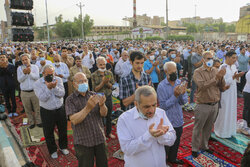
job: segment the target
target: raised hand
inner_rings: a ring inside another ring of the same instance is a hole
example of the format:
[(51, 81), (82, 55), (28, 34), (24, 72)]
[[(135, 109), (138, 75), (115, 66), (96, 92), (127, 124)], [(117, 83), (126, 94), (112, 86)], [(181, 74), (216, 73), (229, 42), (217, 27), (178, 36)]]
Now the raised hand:
[(163, 130), (164, 134), (168, 131), (169, 127), (170, 126), (163, 125), (163, 118), (161, 118), (160, 121), (159, 126), (158, 124), (157, 129), (159, 129)]

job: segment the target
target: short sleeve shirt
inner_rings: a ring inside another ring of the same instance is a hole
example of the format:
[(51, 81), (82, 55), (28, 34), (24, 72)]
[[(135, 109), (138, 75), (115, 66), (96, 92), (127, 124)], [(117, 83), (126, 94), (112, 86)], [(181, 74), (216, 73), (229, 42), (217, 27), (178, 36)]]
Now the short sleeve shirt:
[[(105, 142), (105, 137), (104, 128), (102, 120), (102, 118), (99, 111), (100, 109), (98, 103), (90, 112), (82, 122), (76, 125), (72, 125), (73, 132), (74, 144), (77, 144), (82, 145), (87, 147), (91, 147)], [(74, 114), (79, 112), (86, 106), (87, 102), (91, 95), (93, 95), (96, 93), (88, 91), (85, 96), (80, 95), (78, 91), (76, 91), (70, 95), (66, 100), (66, 106), (65, 104), (66, 114), (68, 117)]]

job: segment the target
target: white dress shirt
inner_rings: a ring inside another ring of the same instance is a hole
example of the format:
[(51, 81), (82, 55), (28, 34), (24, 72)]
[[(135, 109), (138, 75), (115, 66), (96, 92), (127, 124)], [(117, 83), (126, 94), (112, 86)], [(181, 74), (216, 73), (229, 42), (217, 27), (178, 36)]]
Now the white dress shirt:
[(60, 65), (61, 66), (57, 67), (54, 62), (53, 65), (55, 68), (55, 72), (57, 75), (61, 75), (59, 74), (63, 75), (63, 79), (62, 77), (63, 83), (64, 83), (68, 81), (69, 74), (69, 70), (67, 65), (65, 63), (61, 62), (60, 61)]
[(243, 91), (244, 92), (250, 93), (250, 70), (246, 73), (245, 78), (246, 76), (246, 83), (244, 88)]
[[(117, 127), (117, 132), (120, 145), (123, 152), (124, 153), (125, 167), (166, 167), (166, 157), (164, 145), (171, 146), (174, 144), (176, 137), (175, 131), (172, 126), (166, 115), (164, 110), (157, 108), (154, 117), (150, 119), (146, 120), (140, 117), (136, 107), (135, 107), (125, 112), (119, 117)], [(149, 133), (149, 127), (152, 123), (156, 123), (155, 124), (154, 128), (156, 128), (160, 122), (161, 117), (164, 121), (164, 125), (169, 126), (169, 130), (166, 134), (159, 137), (154, 137)]]
[(112, 56), (115, 63), (119, 61), (120, 55), (119, 51), (116, 55), (114, 52), (114, 51), (113, 49), (110, 53), (111, 57)]
[(18, 67), (17, 72), (17, 77), (18, 81), (20, 84), (20, 89), (23, 91), (28, 91), (33, 90), (33, 85), (35, 81), (39, 79), (39, 70), (37, 66), (31, 64), (30, 66), (31, 70), (30, 74), (25, 74), (23, 73), (23, 69), (27, 68), (23, 65)]
[[(89, 69), (93, 68), (93, 66), (95, 63), (94, 57), (92, 53), (90, 52), (89, 51), (87, 55), (83, 57), (82, 61), (82, 65), (88, 68)], [(90, 59), (90, 54), (92, 54), (92, 56)]]
[(43, 66), (41, 66), (40, 61), (41, 60), (37, 61), (35, 65), (37, 65), (39, 69), (39, 72), (41, 75), (46, 64), (47, 65), (52, 65), (52, 62), (48, 60), (45, 60), (45, 65)]
[(120, 59), (117, 63), (115, 67), (115, 74), (119, 76), (120, 78), (122, 76), (123, 72), (122, 65), (126, 62), (130, 63), (129, 62), (129, 60), (125, 61), (121, 58)]
[(122, 73), (121, 77), (124, 77), (128, 75), (128, 73), (129, 75), (132, 69), (132, 66), (130, 62), (131, 61), (126, 61), (126, 62), (122, 64)]

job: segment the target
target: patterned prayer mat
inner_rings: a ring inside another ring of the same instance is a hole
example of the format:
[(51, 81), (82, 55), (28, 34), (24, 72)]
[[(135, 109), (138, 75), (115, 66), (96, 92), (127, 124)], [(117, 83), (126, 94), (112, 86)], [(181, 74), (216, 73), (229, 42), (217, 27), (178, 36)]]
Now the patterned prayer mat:
[(245, 149), (246, 149), (249, 142), (250, 142), (250, 138), (242, 134), (238, 133), (234, 136), (230, 138), (221, 138), (217, 137), (213, 132), (211, 135), (212, 138), (229, 147), (241, 153), (242, 154), (244, 154)]
[(112, 97), (113, 104), (120, 104), (120, 100), (113, 96)]
[(198, 152), (200, 153), (198, 157), (197, 158), (193, 158), (193, 156), (189, 154), (192, 154), (190, 153), (183, 157), (183, 160), (190, 165), (194, 167), (222, 167), (220, 166), (227, 167), (234, 167), (236, 166), (231, 163), (233, 162), (228, 162), (225, 160), (221, 159), (214, 155), (203, 151)]
[[(44, 141), (40, 141), (40, 140), (43, 136), (44, 138), (43, 129), (36, 126), (35, 128), (31, 129), (27, 128), (30, 126), (21, 126), (20, 129), (21, 138), (23, 143), (23, 147), (27, 147), (36, 145), (40, 145), (44, 143), (46, 142)], [(58, 141), (58, 135), (55, 133), (54, 133), (56, 141), (57, 139)]]
[(119, 150), (114, 153), (113, 156), (115, 158), (122, 160), (124, 160), (124, 154), (121, 150), (120, 148)]

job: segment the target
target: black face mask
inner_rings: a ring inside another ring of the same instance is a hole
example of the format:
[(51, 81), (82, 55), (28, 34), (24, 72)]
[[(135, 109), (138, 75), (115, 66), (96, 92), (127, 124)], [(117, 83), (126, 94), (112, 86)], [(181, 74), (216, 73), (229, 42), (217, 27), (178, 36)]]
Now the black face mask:
[(46, 77), (44, 78), (46, 82), (52, 82), (53, 80), (53, 74), (49, 74), (51, 75), (44, 76)]
[(177, 77), (177, 73), (174, 72), (174, 73), (169, 74), (169, 77), (170, 81), (176, 81)]

